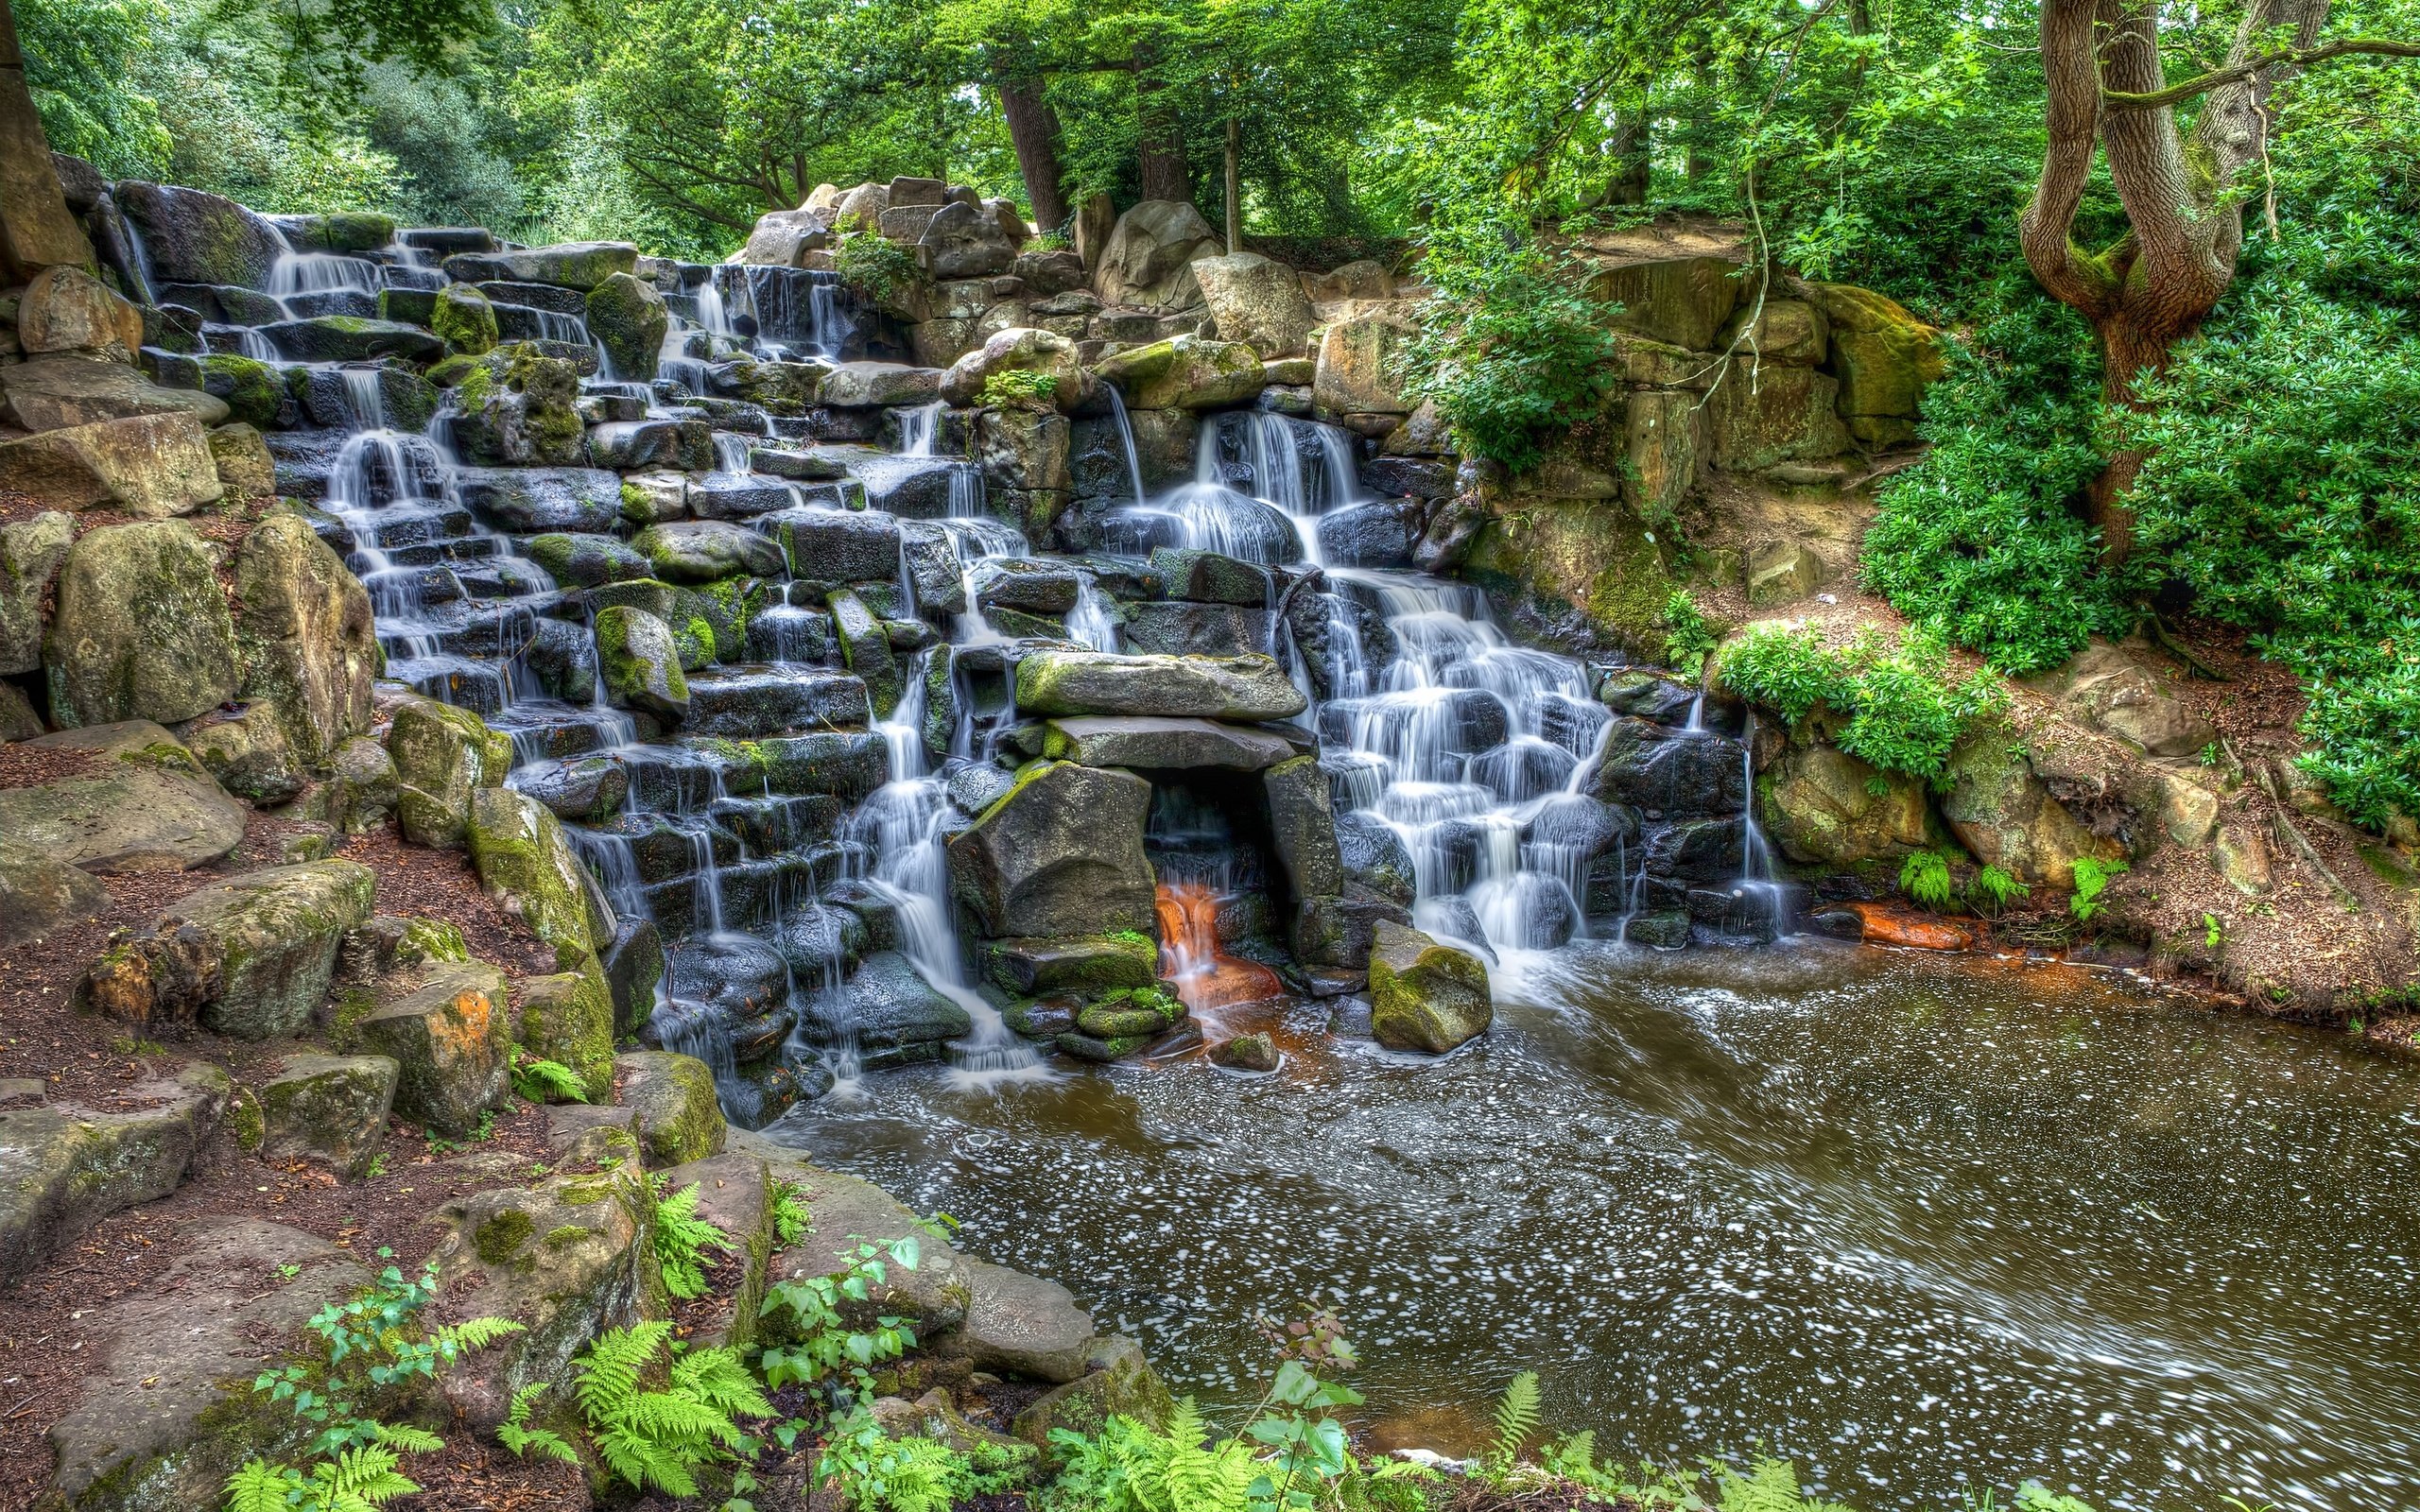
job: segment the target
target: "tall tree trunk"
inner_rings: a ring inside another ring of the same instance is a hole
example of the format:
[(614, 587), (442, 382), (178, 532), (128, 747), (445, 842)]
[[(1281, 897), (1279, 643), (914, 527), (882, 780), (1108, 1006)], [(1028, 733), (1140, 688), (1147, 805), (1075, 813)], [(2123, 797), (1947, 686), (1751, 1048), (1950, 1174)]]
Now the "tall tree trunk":
[[(2271, 128), (2266, 102), (2285, 65), (2262, 60), (2278, 27), (2288, 28), (2296, 51), (2310, 47), (2326, 17), (2327, 0), (2248, 0), (2226, 63), (2191, 93), (2208, 94), (2189, 143), (2177, 123), (2160, 60), (2159, 14), (2153, 0), (2044, 0), (2039, 42), (2046, 77), (2046, 148), (2037, 185), (2019, 220), (2020, 247), (2044, 290), (2085, 317), (2096, 333), (2104, 362), (2103, 395), (2110, 403), (2141, 408), (2140, 378), (2165, 370), (2174, 345), (2196, 333), (2232, 282), (2242, 235), (2240, 204), (2233, 196), (2238, 172), (2266, 154)], [(2086, 513), (2101, 531), (2104, 562), (2122, 563), (2132, 549), (2135, 520), (2126, 497), (2146, 458), (2138, 449), (2118, 452), (2087, 492)], [(2073, 225), (2098, 154), (2104, 153), (2129, 228), (2120, 241), (2095, 254), (2076, 244)]]
[(1193, 188), (1181, 126), (1167, 97), (1166, 85), (1154, 76), (1158, 51), (1149, 43), (1137, 43), (1132, 54), (1139, 131), (1139, 174), (1141, 198), (1191, 202)]
[(1640, 108), (1621, 110), (1616, 113), (1614, 129), (1606, 146), (1613, 169), (1605, 186), (1605, 203), (1636, 207), (1648, 203), (1651, 155), (1651, 124), (1643, 101)]
[(48, 266), (91, 266), (95, 256), (84, 231), (67, 206), (47, 140), (31, 98), (9, 0), (0, 0), (0, 267), (12, 283), (24, 282)]
[(1224, 209), (1226, 251), (1230, 256), (1241, 251), (1241, 213), (1239, 184), (1240, 122), (1231, 114), (1225, 124), (1224, 163)]
[(1046, 232), (1065, 228), (1072, 213), (1061, 186), (1063, 173), (1060, 151), (1061, 126), (1055, 112), (1045, 96), (1042, 80), (1001, 77), (994, 81), (1037, 230)]

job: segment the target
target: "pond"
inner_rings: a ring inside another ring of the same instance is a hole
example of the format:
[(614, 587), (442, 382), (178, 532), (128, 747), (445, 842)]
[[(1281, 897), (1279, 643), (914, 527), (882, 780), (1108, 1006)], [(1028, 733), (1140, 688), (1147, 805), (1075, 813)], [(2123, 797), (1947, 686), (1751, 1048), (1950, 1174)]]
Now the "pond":
[(1300, 1005), (1276, 1025), (1288, 1060), (1275, 1077), (1242, 1079), (1193, 1058), (970, 1091), (939, 1069), (867, 1078), (857, 1096), (802, 1107), (769, 1132), (925, 1210), (959, 1216), (965, 1248), (1067, 1284), (1102, 1325), (1136, 1334), (1176, 1387), (1234, 1412), (1254, 1400), (1270, 1358), (1248, 1319), (1312, 1298), (1336, 1310), (1363, 1352), (1364, 1425), (1377, 1445), (1469, 1452), (1500, 1388), (1521, 1368), (1540, 1371), (1550, 1428), (1595, 1428), (1601, 1457), (1663, 1462), (1762, 1450), (1794, 1458), (1809, 1484), (1866, 1509), (1939, 1506), (2034, 1476), (2106, 1508), (2374, 1507), (2420, 1505), (2420, 1310), (2411, 1305), (2420, 1235), (2420, 1070), (2331, 1034), (2223, 1015), (2088, 971), (1924, 957), (1797, 940), (1772, 950), (1665, 954), (1586, 942), (1500, 972), (1495, 1030), (1451, 1058), (1423, 1063), (1324, 1032), (1324, 1009)]

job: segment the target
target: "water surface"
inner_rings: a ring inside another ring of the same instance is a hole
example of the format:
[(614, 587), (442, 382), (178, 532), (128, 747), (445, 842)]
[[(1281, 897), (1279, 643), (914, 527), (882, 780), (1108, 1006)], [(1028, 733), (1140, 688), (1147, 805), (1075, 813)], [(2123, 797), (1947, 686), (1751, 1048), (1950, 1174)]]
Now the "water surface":
[(1380, 1442), (1466, 1450), (1495, 1393), (1520, 1368), (1540, 1371), (1552, 1427), (1595, 1427), (1601, 1449), (1628, 1459), (1770, 1449), (1868, 1511), (1957, 1503), (1962, 1490), (2039, 1477), (2110, 1508), (2210, 1508), (2225, 1494), (2295, 1509), (2420, 1504), (2420, 1323), (2411, 1283), (2420, 1243), (2420, 1072), (2324, 1033), (2226, 1017), (2083, 971), (1986, 965), (1798, 943), (1770, 952), (1657, 954), (1583, 943), (1507, 978), (1495, 1033), (1443, 1062), (1416, 1062), (1321, 1033), (1321, 1009), (1293, 1009), (1281, 1075), (1243, 1080), (1195, 1060), (1079, 1073), (989, 1092), (954, 1089), (941, 1071), (869, 1077), (861, 1100), (804, 1107), (771, 1131), (921, 1207), (958, 1215), (968, 1249), (1065, 1282), (1104, 1325), (1135, 1333), (1179, 1387), (1232, 1410), (1253, 1400), (1269, 1358), (1248, 1317), (1306, 1297), (1336, 1308), (1363, 1349), (1369, 1424)]

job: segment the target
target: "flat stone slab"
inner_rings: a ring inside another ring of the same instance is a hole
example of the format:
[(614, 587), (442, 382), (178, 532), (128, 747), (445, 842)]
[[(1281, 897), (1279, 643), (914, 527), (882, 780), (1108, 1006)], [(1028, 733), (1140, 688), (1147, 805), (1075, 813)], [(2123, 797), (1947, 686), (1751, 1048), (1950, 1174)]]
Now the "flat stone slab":
[(1293, 757), (1295, 747), (1281, 735), (1222, 724), (1208, 719), (1150, 716), (1077, 715), (1049, 721), (1046, 726), (1045, 753), (1049, 759), (1072, 761), (1086, 766), (1161, 768), (1210, 767), (1258, 772)]
[(367, 1267), (323, 1239), (290, 1228), (251, 1218), (210, 1217), (188, 1224), (177, 1235), (178, 1256), (164, 1277), (111, 1307), (98, 1323), (105, 1341), (86, 1368), (83, 1400), (55, 1425), (49, 1436), (57, 1466), (53, 1485), (65, 1503), (83, 1509), (204, 1508), (224, 1503), (223, 1481), (250, 1455), (277, 1456), (298, 1434), (290, 1408), (252, 1395), (250, 1381), (288, 1348), (300, 1346), (303, 1322), (321, 1308), (344, 1300), (372, 1280)]
[(1039, 715), (1106, 714), (1211, 718), (1253, 722), (1288, 718), (1303, 712), (1307, 702), (1279, 663), (1268, 656), (1123, 656), (1105, 652), (1051, 650), (1027, 655), (1017, 664), (1015, 689), (1018, 710)]
[(144, 720), (57, 732), (25, 743), (30, 746), (97, 749), (116, 758), (90, 773), (30, 787), (0, 789), (0, 834), (62, 863), (100, 873), (188, 868), (224, 856), (241, 842), (250, 810), (224, 792), (166, 730)]
[(22, 1277), (47, 1256), (116, 1211), (168, 1194), (182, 1182), (194, 1153), (215, 1128), (233, 1089), (223, 1071), (197, 1063), (172, 1076), (135, 1084), (124, 1090), (127, 1097), (156, 1102), (157, 1106), (132, 1112), (109, 1112), (71, 1103), (35, 1103), (0, 1108), (0, 1277)]
[(1072, 1295), (1059, 1283), (970, 1258), (963, 1263), (968, 1296), (966, 1318), (958, 1330), (936, 1342), (936, 1352), (966, 1360), (978, 1368), (1061, 1383), (1083, 1376), (1097, 1336), (1092, 1318), (1074, 1304)]

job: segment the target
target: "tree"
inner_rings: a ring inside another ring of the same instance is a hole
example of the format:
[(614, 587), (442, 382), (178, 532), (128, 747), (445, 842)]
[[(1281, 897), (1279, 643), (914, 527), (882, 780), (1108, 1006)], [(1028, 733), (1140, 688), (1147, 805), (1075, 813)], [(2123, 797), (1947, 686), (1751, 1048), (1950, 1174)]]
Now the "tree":
[[(2420, 57), (2420, 44), (2360, 38), (2321, 44), (2329, 0), (2248, 0), (2221, 66), (2170, 85), (2161, 60), (2163, 14), (2155, 0), (2044, 0), (2039, 26), (2048, 135), (2036, 187), (2019, 220), (2019, 242), (2028, 264), (2046, 291), (2087, 318), (2102, 349), (2104, 395), (2111, 403), (2138, 405), (2141, 379), (2165, 370), (2175, 344), (2197, 331), (2229, 286), (2242, 245), (2243, 171), (2265, 159), (2272, 146), (2272, 95), (2298, 68), (2354, 51)], [(2124, 498), (2145, 455), (2132, 446), (2118, 451), (2088, 491), (2088, 515), (2100, 530), (2105, 560), (2122, 562), (2132, 549), (2133, 519)], [(2076, 216), (2094, 170), (2097, 151), (2103, 156), (2125, 215), (2125, 231), (2097, 252), (2077, 241)], [(2179, 123), (2176, 108), (2198, 100), (2200, 108), (2189, 132)]]
[(8, 0), (0, 0), (0, 268), (14, 281), (26, 280), (48, 266), (91, 265), (94, 252), (82, 229), (68, 209), (47, 139), (29, 87), (12, 9)]

